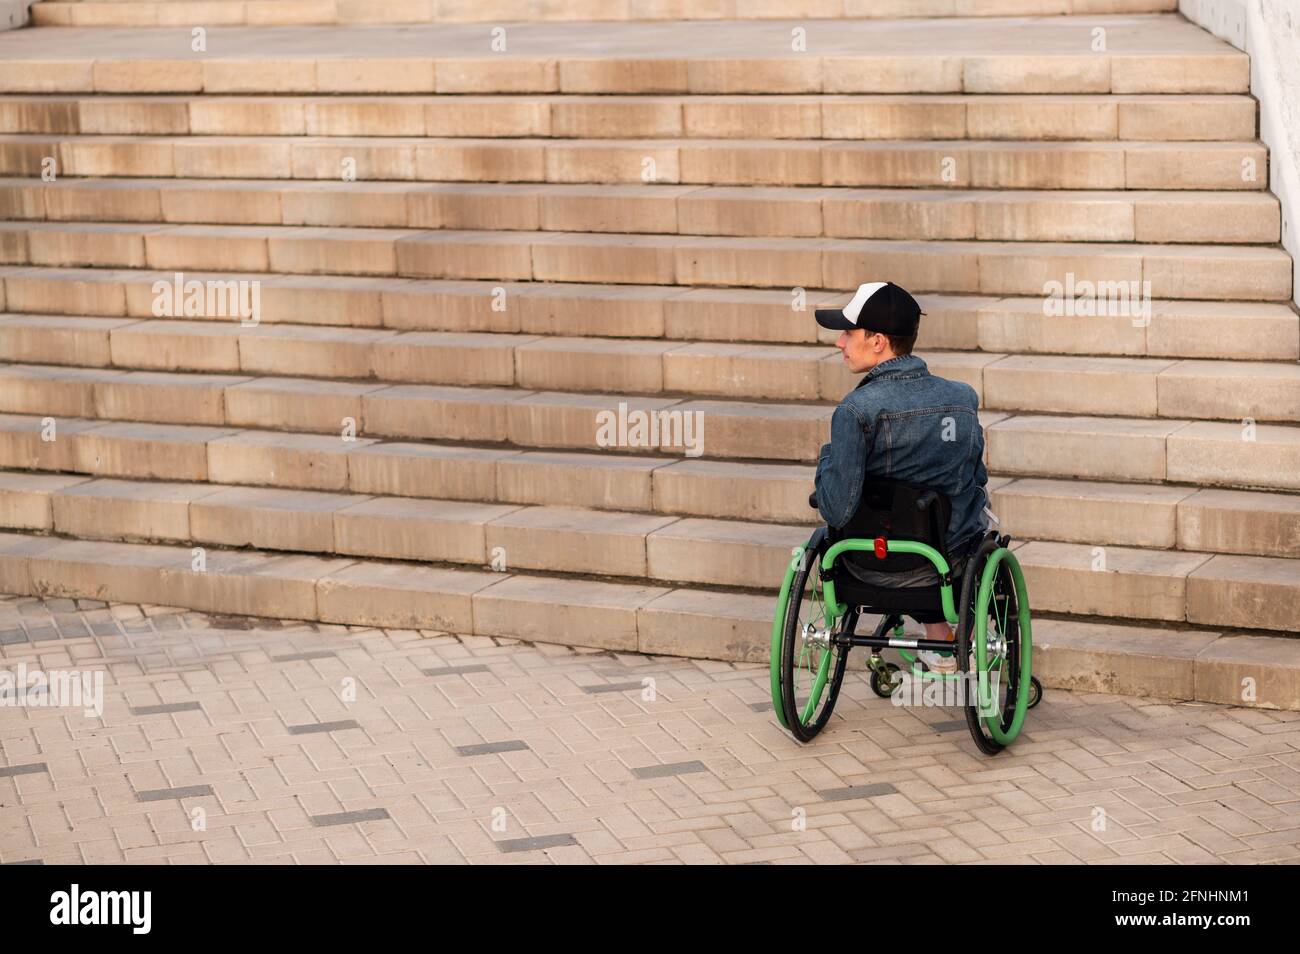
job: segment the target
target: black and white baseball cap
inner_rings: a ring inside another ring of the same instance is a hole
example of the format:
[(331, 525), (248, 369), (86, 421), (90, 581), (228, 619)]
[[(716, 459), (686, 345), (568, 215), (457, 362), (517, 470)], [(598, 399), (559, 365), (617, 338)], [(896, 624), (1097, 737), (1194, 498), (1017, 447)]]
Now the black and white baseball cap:
[(902, 336), (911, 336), (917, 333), (921, 311), (919, 304), (907, 291), (891, 282), (874, 282), (860, 285), (850, 302), (842, 308), (816, 309), (815, 316), (818, 324), (830, 330), (855, 330), (860, 328), (871, 332)]

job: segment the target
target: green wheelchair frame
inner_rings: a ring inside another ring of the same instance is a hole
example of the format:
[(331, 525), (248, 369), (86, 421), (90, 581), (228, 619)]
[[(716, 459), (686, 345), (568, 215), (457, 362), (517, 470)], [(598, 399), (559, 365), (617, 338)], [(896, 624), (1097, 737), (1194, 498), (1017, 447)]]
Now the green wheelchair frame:
[[(988, 532), (970, 554), (956, 599), (949, 564), (944, 555), (928, 544), (908, 539), (844, 539), (830, 544), (826, 527), (821, 527), (806, 545), (795, 549), (780, 590), (771, 637), (770, 673), (772, 701), (778, 721), (801, 742), (808, 742), (827, 724), (839, 693), (851, 648), (870, 647), (871, 689), (883, 698), (900, 691), (905, 681), (899, 667), (880, 658), (880, 649), (895, 648), (909, 667), (911, 677), (933, 687), (933, 682), (961, 680), (967, 724), (979, 749), (992, 756), (1020, 735), (1027, 711), (1041, 700), (1042, 686), (1032, 674), (1032, 626), (1023, 573), (1006, 537)], [(940, 607), (948, 622), (957, 628), (957, 643), (904, 636), (902, 618), (908, 611), (846, 605), (836, 598), (836, 562), (843, 554), (855, 551), (870, 552), (883, 560), (887, 554), (910, 554), (928, 558), (938, 574)], [(950, 675), (920, 669), (914, 653), (929, 650), (948, 653), (956, 650), (958, 671)], [(882, 618), (871, 636), (854, 633), (861, 612), (880, 612)], [(800, 613), (806, 589), (811, 596), (807, 619)], [(807, 687), (800, 699), (800, 677)]]

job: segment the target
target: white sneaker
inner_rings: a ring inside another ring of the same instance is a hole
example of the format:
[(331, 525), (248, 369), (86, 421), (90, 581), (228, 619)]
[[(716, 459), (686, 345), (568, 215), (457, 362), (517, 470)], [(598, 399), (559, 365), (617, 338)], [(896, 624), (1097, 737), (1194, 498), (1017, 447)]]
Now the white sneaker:
[(940, 674), (955, 674), (958, 670), (955, 654), (956, 647), (955, 634), (949, 625), (948, 630), (953, 652), (945, 655), (933, 650), (918, 651), (917, 657), (926, 667), (929, 671)]
[(924, 650), (917, 653), (917, 659), (931, 672), (939, 674), (955, 674), (957, 670), (957, 662), (954, 655), (942, 655), (935, 651)]

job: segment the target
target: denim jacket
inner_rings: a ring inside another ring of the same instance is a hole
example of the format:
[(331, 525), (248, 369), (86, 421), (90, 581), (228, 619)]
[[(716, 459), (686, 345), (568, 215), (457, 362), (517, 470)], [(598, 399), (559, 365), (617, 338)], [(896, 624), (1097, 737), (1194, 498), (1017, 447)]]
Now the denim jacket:
[(891, 358), (871, 369), (835, 409), (831, 424), (831, 442), (822, 447), (815, 482), (819, 511), (831, 528), (843, 527), (856, 511), (866, 476), (887, 478), (947, 493), (952, 505), (947, 540), (951, 553), (988, 527), (985, 517), (987, 472), (983, 462), (984, 440), (977, 414), (978, 396), (969, 385), (931, 375), (924, 361), (913, 354)]

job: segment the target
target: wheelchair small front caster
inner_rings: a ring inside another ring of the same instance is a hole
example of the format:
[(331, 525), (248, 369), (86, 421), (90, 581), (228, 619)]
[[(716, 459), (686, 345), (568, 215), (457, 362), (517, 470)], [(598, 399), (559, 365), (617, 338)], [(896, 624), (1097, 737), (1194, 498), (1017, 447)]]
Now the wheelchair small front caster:
[(902, 675), (899, 667), (892, 663), (882, 664), (879, 669), (873, 668), (870, 678), (870, 687), (875, 694), (882, 698), (889, 698), (900, 686), (902, 682)]
[(1037, 706), (1042, 699), (1043, 695), (1043, 688), (1041, 683), (1037, 677), (1031, 676), (1031, 684), (1029, 696), (1027, 703), (1027, 708), (1031, 709)]

